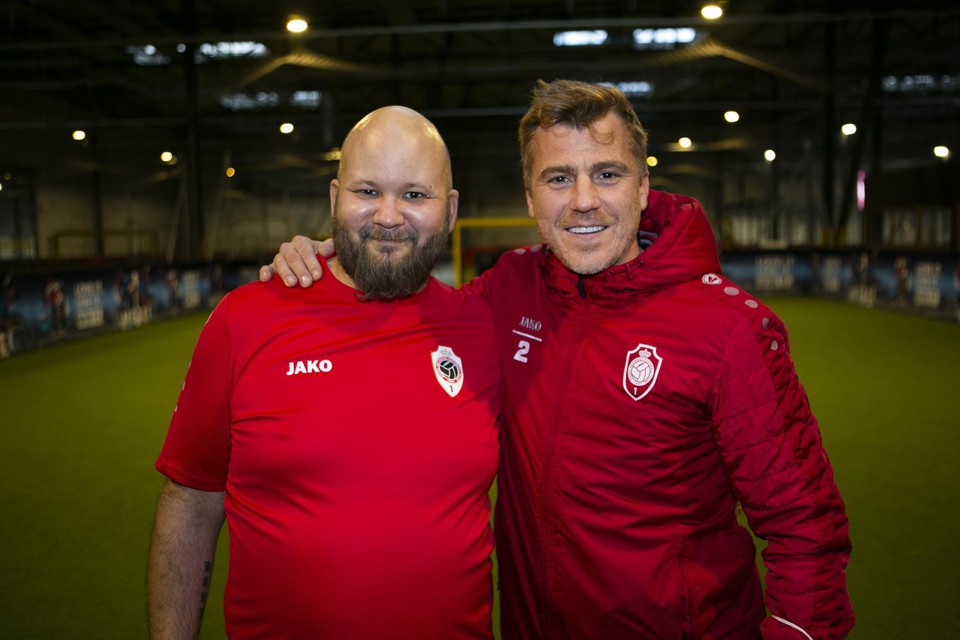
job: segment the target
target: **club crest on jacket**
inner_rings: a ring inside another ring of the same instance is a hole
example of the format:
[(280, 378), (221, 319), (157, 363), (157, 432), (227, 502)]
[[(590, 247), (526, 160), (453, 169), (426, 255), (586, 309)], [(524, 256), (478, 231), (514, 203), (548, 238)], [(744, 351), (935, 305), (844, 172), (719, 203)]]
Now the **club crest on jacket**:
[(656, 347), (640, 343), (627, 353), (623, 374), (623, 387), (626, 392), (633, 400), (638, 401), (647, 395), (654, 387), (662, 365), (662, 359), (657, 353)]

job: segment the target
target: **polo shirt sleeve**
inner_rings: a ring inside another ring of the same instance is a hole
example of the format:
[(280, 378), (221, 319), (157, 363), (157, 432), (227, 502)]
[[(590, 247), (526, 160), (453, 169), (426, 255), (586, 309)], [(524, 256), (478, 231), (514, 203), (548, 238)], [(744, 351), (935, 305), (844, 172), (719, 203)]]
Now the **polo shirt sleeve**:
[(188, 369), (161, 453), (156, 464), (157, 470), (178, 484), (204, 491), (225, 491), (230, 450), (230, 402), (232, 382), (232, 348), (226, 310), (227, 296), (214, 310), (201, 332)]

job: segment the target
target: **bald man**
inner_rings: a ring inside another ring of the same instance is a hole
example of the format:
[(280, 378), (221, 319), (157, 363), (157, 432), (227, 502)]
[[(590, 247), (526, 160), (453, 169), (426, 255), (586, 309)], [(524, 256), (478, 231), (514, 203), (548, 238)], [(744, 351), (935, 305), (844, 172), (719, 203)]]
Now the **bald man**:
[(498, 464), (499, 371), (489, 306), (429, 277), (438, 253), (444, 249), (457, 214), (458, 192), (452, 188), (448, 151), (436, 128), (418, 113), (402, 107), (386, 107), (364, 117), (345, 138), (337, 177), (329, 184), (333, 227), (339, 253), (323, 265), (334, 275), (306, 293), (285, 288), (281, 282), (248, 284), (228, 294), (213, 312), (199, 338), (156, 468), (168, 478), (159, 500), (150, 557), (148, 587), (151, 638), (197, 638), (221, 524), (228, 522), (231, 558), (223, 611), (229, 638), (462, 639), (491, 638), (491, 531), (488, 493)]

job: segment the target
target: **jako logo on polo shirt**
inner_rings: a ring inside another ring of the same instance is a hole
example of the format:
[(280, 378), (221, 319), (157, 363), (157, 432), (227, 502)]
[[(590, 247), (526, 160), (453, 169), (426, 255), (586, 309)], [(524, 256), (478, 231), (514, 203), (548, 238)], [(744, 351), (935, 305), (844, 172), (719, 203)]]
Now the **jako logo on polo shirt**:
[(454, 397), (459, 393), (463, 385), (464, 373), (462, 361), (450, 348), (439, 345), (437, 350), (431, 353), (433, 368), (436, 378), (441, 387), (449, 396)]
[(623, 387), (626, 392), (633, 400), (637, 401), (643, 398), (653, 389), (660, 371), (663, 360), (657, 353), (656, 347), (640, 343), (635, 348), (627, 352), (623, 375)]
[(332, 371), (332, 361), (325, 359), (320, 360), (306, 360), (291, 362), (288, 363), (288, 370), (285, 375), (289, 376), (302, 374), (325, 373)]

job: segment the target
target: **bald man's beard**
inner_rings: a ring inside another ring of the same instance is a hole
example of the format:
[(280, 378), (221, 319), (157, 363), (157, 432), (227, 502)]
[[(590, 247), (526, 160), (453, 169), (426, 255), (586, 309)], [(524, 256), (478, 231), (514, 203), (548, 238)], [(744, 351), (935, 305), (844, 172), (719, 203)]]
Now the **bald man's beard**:
[[(438, 258), (448, 247), (449, 235), (447, 231), (450, 213), (448, 209), (445, 215), (445, 222), (441, 230), (428, 236), (421, 236), (416, 230), (404, 228), (388, 229), (372, 224), (360, 228), (359, 237), (354, 237), (349, 230), (339, 223), (336, 215), (331, 219), (333, 236), (337, 258), (346, 273), (352, 278), (357, 290), (357, 297), (363, 300), (381, 300), (407, 297), (419, 291), (427, 281)], [(382, 240), (405, 243), (406, 247), (389, 248), (386, 252), (374, 249), (371, 243), (377, 240)]]

